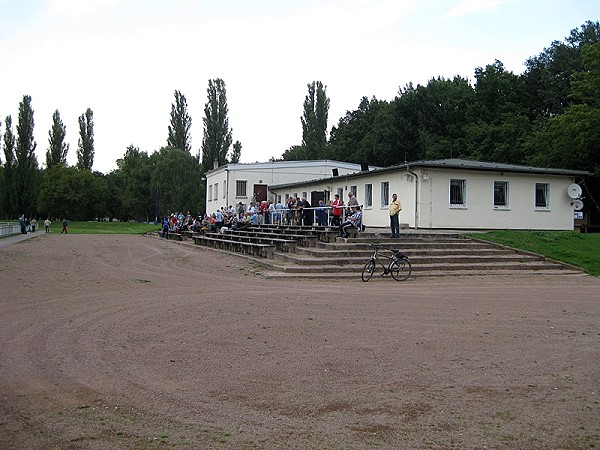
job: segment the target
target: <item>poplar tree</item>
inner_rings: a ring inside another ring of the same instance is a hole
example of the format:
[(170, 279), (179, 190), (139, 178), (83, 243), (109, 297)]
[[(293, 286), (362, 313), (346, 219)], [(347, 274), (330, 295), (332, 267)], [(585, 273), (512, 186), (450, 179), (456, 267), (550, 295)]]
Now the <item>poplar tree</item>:
[(77, 168), (85, 170), (92, 170), (94, 155), (94, 133), (93, 128), (94, 124), (93, 119), (93, 112), (89, 107), (85, 113), (80, 116), (79, 119), (80, 137), (78, 141), (77, 161)]
[(17, 216), (16, 205), (16, 191), (14, 175), (15, 167), (15, 138), (12, 127), (12, 118), (10, 115), (5, 118), (5, 129), (3, 137), (3, 149), (5, 157), (4, 174), (4, 185), (2, 202), (2, 209), (6, 217), (11, 217), (13, 218)]
[(66, 128), (61, 119), (59, 111), (57, 109), (53, 115), (53, 122), (51, 130), (49, 132), (49, 147), (46, 154), (46, 165), (48, 169), (56, 165), (61, 164), (66, 165), (66, 160), (69, 147), (69, 144), (64, 142), (66, 134)]
[(326, 88), (321, 81), (313, 82), (307, 85), (308, 89), (308, 93), (304, 102), (304, 112), (301, 118), (303, 132), (302, 135), (302, 145), (305, 150), (305, 158), (309, 160), (317, 159), (323, 156), (327, 142), (327, 128), (329, 104), (330, 102), (326, 94)]
[(191, 142), (190, 129), (192, 120), (187, 110), (187, 105), (186, 98), (180, 91), (176, 90), (174, 94), (175, 96), (175, 102), (171, 108), (171, 114), (170, 125), (168, 128), (168, 132), (167, 145), (171, 147), (181, 149), (191, 154)]
[(25, 214), (30, 215), (35, 212), (35, 206), (36, 190), (35, 179), (37, 168), (37, 160), (34, 153), (37, 145), (34, 139), (34, 112), (31, 106), (31, 96), (24, 95), (23, 99), (19, 106), (19, 115), (18, 120), (15, 153), (14, 182), (15, 190), (16, 210), (17, 214)]
[(229, 128), (228, 121), (228, 110), (225, 84), (222, 79), (217, 79), (213, 80), (209, 80), (209, 85), (207, 91), (208, 97), (208, 101), (205, 105), (205, 117), (203, 118), (204, 130), (202, 145), (202, 174), (212, 169), (215, 162), (220, 166), (227, 163), (227, 157), (232, 141), (232, 132)]

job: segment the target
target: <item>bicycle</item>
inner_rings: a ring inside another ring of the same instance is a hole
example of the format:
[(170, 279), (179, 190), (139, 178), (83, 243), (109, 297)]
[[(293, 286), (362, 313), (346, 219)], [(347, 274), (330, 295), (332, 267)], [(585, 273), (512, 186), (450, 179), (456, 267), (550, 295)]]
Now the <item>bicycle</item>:
[[(410, 277), (412, 270), (411, 263), (407, 255), (401, 253), (400, 250), (394, 249), (389, 249), (380, 244), (371, 243), (370, 246), (374, 248), (373, 254), (364, 266), (361, 277), (363, 282), (368, 282), (371, 278), (376, 269), (378, 264), (383, 269), (381, 276), (391, 274), (392, 278), (397, 281), (404, 281)], [(392, 252), (392, 256), (383, 255), (379, 253), (379, 250), (383, 250)], [(386, 266), (384, 262), (389, 261)]]

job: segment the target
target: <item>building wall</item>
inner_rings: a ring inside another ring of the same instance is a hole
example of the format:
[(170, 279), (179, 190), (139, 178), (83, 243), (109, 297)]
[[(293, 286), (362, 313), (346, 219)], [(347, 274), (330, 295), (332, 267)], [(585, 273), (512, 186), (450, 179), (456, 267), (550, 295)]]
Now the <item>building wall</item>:
[[(573, 210), (570, 199), (567, 194), (567, 186), (574, 181), (570, 177), (515, 173), (503, 173), (431, 169), (420, 172), (419, 227), (423, 228), (528, 229), (564, 230), (573, 229)], [(450, 207), (449, 191), (451, 179), (464, 179), (466, 183), (466, 205), (462, 207)], [(494, 207), (494, 181), (508, 182), (508, 207)], [(549, 208), (535, 208), (535, 183), (545, 183), (549, 185)]]
[[(362, 169), (360, 165), (334, 161), (325, 160), (323, 161), (296, 161), (248, 164), (230, 164), (208, 172), (206, 176), (206, 199), (207, 211), (209, 212), (241, 202), (245, 205), (249, 204), (253, 199), (255, 185), (271, 185), (332, 177), (332, 170), (336, 168), (340, 175), (358, 172)], [(246, 183), (246, 195), (236, 196), (236, 185), (238, 181)], [(218, 188), (215, 196), (215, 184)]]
[[(357, 198), (363, 207), (363, 221), (366, 226), (381, 227), (389, 226), (388, 206), (391, 195), (396, 192), (403, 208), (400, 214), (400, 222), (411, 227), (438, 229), (517, 229), (572, 230), (574, 225), (573, 208), (566, 189), (574, 180), (568, 176), (537, 174), (489, 172), (483, 171), (427, 168), (417, 169), (412, 173), (402, 170), (369, 173), (356, 177), (320, 180), (272, 190), (276, 194), (284, 197), (305, 192), (310, 196), (311, 191), (325, 191), (329, 200), (339, 190), (347, 203), (347, 192), (356, 189)], [(450, 206), (450, 179), (465, 180), (466, 188), (464, 193), (466, 202), (464, 207)], [(494, 207), (494, 181), (508, 182), (508, 207)], [(548, 184), (548, 208), (535, 208), (535, 189), (536, 183)], [(382, 202), (382, 183), (388, 183), (388, 205)], [(372, 194), (372, 205), (366, 204), (365, 191), (370, 183)]]

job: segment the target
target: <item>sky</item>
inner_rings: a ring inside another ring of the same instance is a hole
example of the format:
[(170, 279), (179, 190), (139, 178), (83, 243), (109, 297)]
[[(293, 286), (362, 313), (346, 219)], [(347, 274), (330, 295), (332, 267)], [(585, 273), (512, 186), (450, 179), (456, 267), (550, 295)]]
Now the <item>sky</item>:
[(5, 134), (5, 117), (11, 115), (15, 134), (20, 102), (25, 94), (31, 96), (35, 123), (36, 154), (40, 165), (44, 167), (53, 112), (57, 109), (66, 128), (66, 142), (70, 144), (67, 164), (76, 165), (79, 133), (78, 118), (90, 107), (94, 114), (95, 155), (93, 169), (105, 173), (117, 168), (116, 162), (131, 144), (150, 154), (166, 145), (171, 108), (176, 89), (186, 97), (191, 123), (192, 154), (201, 151), (204, 111), (209, 79), (222, 78), (225, 83), (233, 141), (242, 142), (241, 163), (262, 162), (279, 157), (291, 146), (301, 144), (303, 103), (311, 81), (322, 81), (330, 100), (329, 130), (346, 112), (356, 110), (362, 97), (392, 101), (407, 83), (424, 84), (433, 77), (451, 78), (457, 75), (473, 80), (474, 70), (500, 60), (507, 70), (519, 75), (525, 68), (524, 63), (589, 20), (596, 21), (600, 19), (600, 0), (161, 0), (0, 0), (0, 133)]

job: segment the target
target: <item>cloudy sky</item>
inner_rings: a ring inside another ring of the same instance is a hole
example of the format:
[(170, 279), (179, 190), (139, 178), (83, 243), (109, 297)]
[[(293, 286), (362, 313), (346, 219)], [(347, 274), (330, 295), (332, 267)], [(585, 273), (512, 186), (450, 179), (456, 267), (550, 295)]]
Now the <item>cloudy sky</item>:
[(587, 20), (600, 20), (600, 0), (167, 0), (0, 0), (0, 132), (4, 134), (4, 117), (12, 115), (15, 132), (19, 105), (24, 95), (31, 95), (34, 112), (38, 162), (44, 164), (53, 113), (57, 108), (66, 127), (69, 149), (68, 164), (75, 164), (79, 132), (77, 119), (89, 106), (94, 112), (95, 156), (93, 169), (106, 173), (116, 168), (116, 161), (131, 143), (149, 154), (165, 145), (175, 89), (185, 94), (192, 119), (191, 137), (194, 155), (201, 146), (208, 79), (221, 78), (225, 81), (233, 139), (242, 142), (242, 162), (266, 161), (271, 157), (279, 157), (286, 149), (301, 142), (301, 114), (308, 83), (318, 79), (326, 85), (330, 100), (329, 129), (349, 110), (356, 109), (363, 95), (391, 101), (406, 83), (423, 84), (432, 77), (461, 75), (472, 80), (474, 69), (499, 60), (513, 73), (522, 73), (527, 58), (539, 54), (555, 40), (561, 40)]

